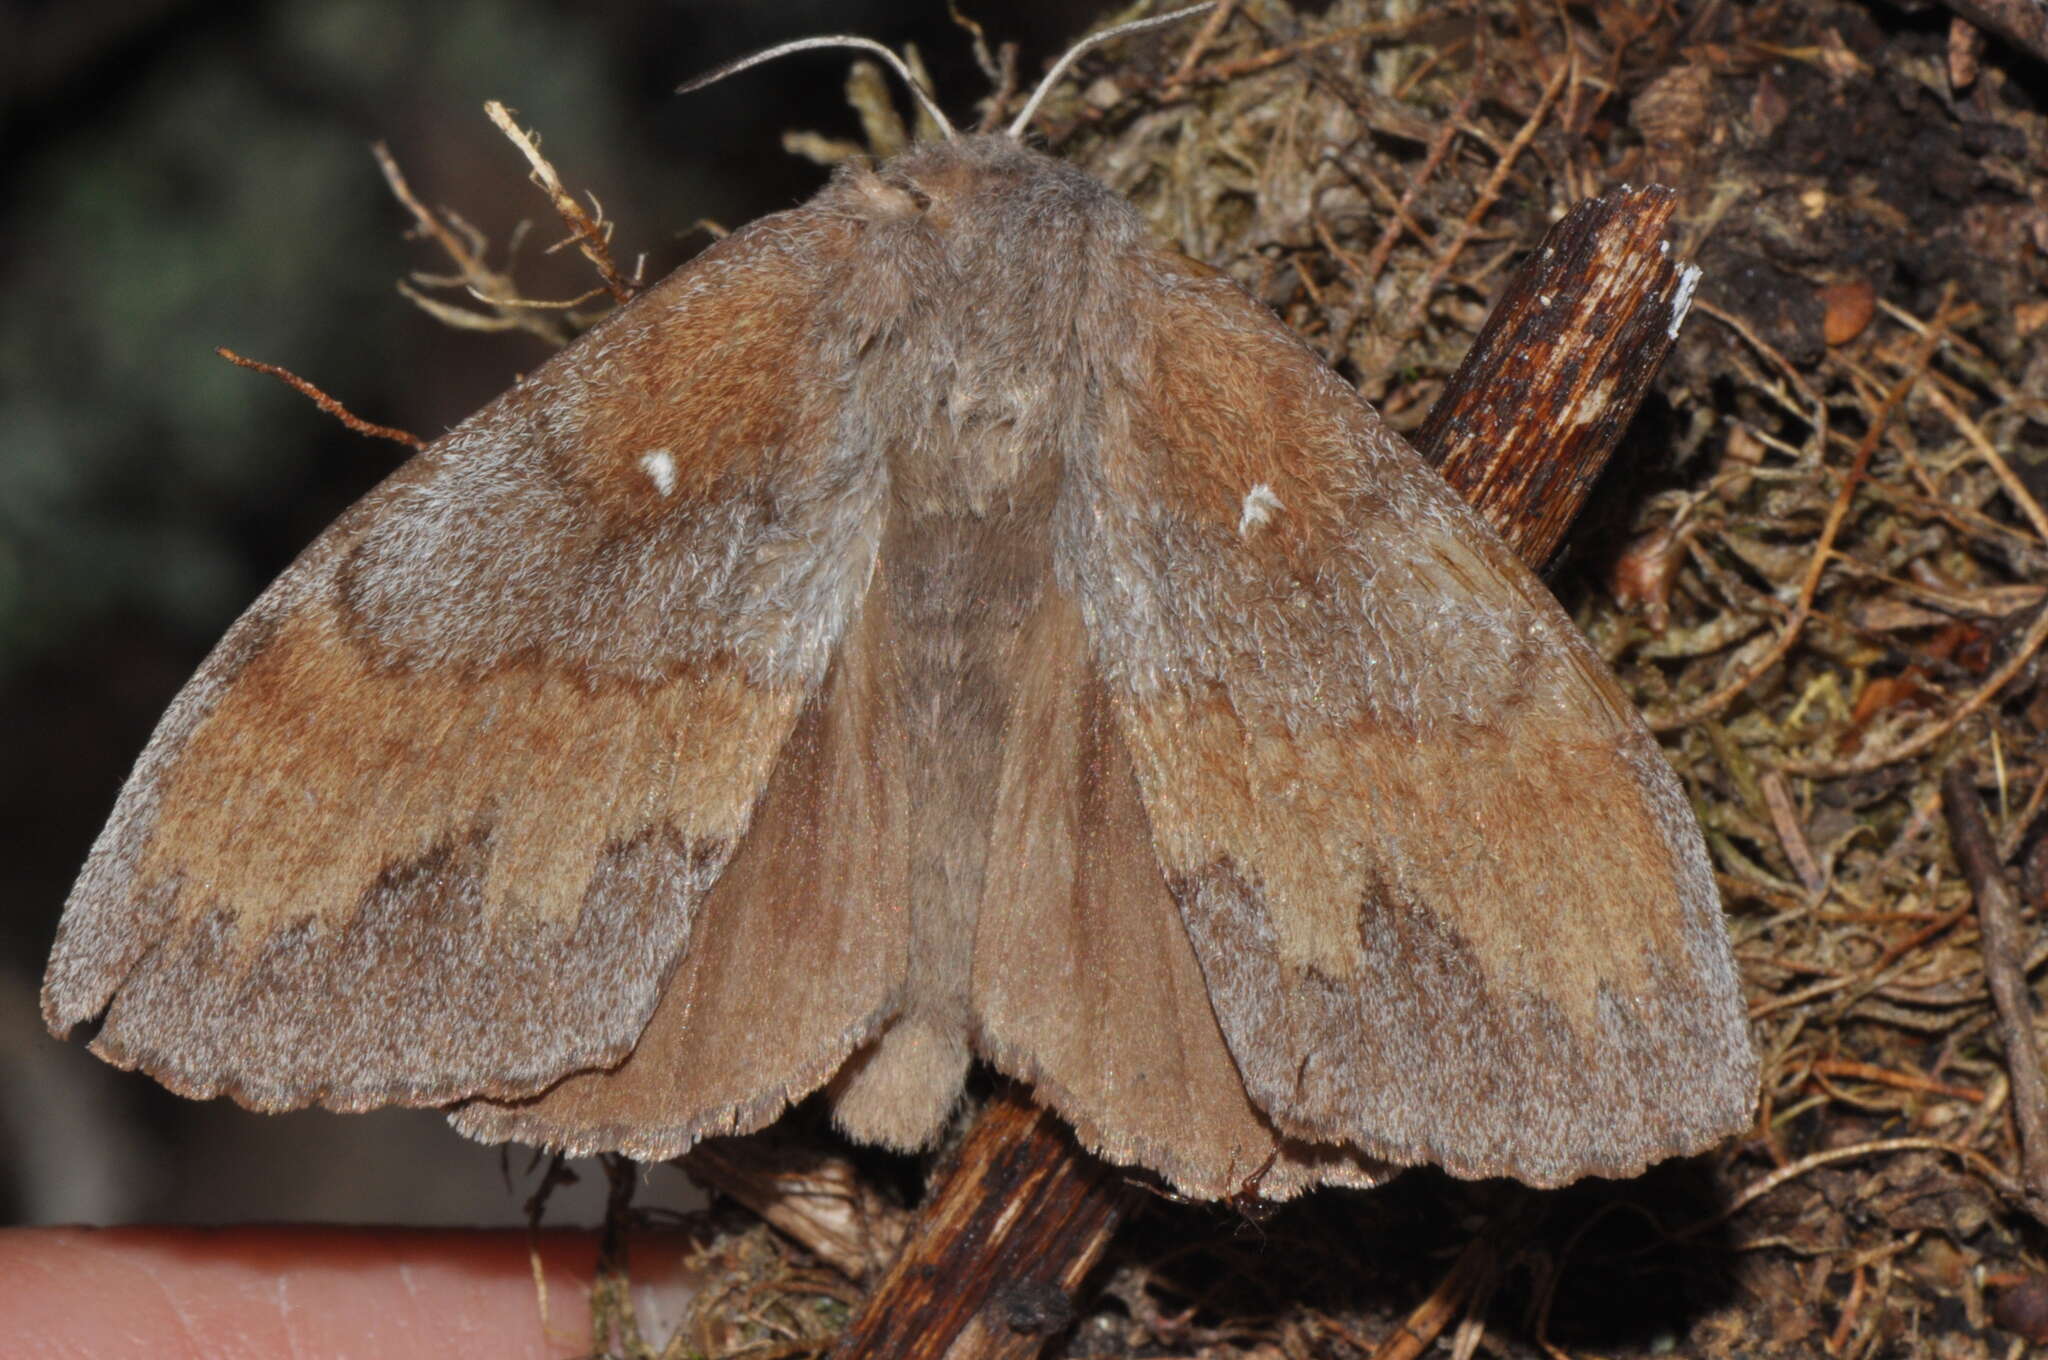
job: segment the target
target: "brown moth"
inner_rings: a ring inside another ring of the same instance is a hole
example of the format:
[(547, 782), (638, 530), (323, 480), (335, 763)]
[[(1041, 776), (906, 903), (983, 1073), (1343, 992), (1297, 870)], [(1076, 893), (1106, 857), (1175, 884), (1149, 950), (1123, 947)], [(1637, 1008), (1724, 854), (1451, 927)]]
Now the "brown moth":
[(474, 1137), (667, 1159), (705, 1137), (756, 1130), (819, 1088), (852, 1138), (912, 1150), (940, 1134), (976, 1058), (1028, 1083), (1098, 1153), (1203, 1198), (1375, 1182), (1405, 1163), (1551, 1185), (1701, 1149), (1747, 1121), (1757, 1077), (1712, 873), (1689, 804), (1642, 722), (1546, 589), (1345, 383), (1236, 282), (1163, 246), (1103, 184), (1022, 144), (1038, 95), (1006, 135), (956, 135), (838, 175), (811, 202), (740, 229), (609, 318), (397, 471), (319, 538), (245, 614), (174, 702), (129, 780), (65, 910), (43, 992), (53, 1032), (103, 1016), (94, 1051), (195, 1098), (225, 1094), (256, 1110), (441, 1105)]

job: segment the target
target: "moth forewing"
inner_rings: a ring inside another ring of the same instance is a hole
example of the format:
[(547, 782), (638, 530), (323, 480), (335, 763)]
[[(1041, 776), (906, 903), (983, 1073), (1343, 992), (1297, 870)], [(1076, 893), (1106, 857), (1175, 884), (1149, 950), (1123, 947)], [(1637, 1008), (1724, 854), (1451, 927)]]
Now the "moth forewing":
[(421, 1104), (534, 1094), (573, 1071), (614, 1064), (630, 1050), (688, 942), (695, 910), (746, 835), (754, 805), (871, 572), (884, 482), (847, 470), (834, 395), (845, 382), (815, 350), (808, 322), (852, 235), (847, 224), (799, 211), (738, 232), (607, 320), (401, 469), (322, 536), (252, 608), (175, 701), (131, 777), (66, 909), (44, 988), (45, 1017), (58, 1033), (105, 1010), (98, 1051), (195, 1095), (227, 1094), (261, 1109)]

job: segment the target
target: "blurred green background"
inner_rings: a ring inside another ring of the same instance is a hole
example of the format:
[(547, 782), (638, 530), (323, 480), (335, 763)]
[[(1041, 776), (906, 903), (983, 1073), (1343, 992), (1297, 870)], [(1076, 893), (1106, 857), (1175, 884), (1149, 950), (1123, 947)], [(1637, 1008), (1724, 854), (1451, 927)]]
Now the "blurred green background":
[[(654, 278), (703, 247), (700, 218), (734, 225), (805, 198), (825, 172), (781, 151), (786, 128), (859, 136), (842, 93), (846, 54), (807, 53), (679, 99), (672, 87), (720, 61), (787, 38), (842, 31), (921, 48), (945, 105), (964, 119), (987, 86), (943, 0), (637, 0), (593, 6), (535, 0), (337, 0), (321, 3), (15, 3), (0, 10), (0, 298), (0, 902), (0, 1222), (300, 1220), (516, 1222), (520, 1196), (500, 1182), (498, 1156), (455, 1135), (431, 1112), (269, 1118), (178, 1100), (43, 1033), (34, 997), (61, 901), (126, 772), (166, 703), (238, 611), (333, 517), (402, 459), (400, 447), (356, 437), (272, 380), (221, 362), (216, 344), (305, 374), (367, 419), (435, 436), (548, 352), (532, 337), (454, 332), (417, 311), (393, 286), (411, 270), (443, 267), (387, 191), (368, 148), (386, 141), (424, 202), (457, 210), (501, 248), (522, 218), (534, 222), (518, 276), (531, 297), (569, 297), (592, 286), (580, 258), (539, 254), (560, 232), (516, 153), (480, 112), (489, 97), (512, 105), (574, 188), (594, 191), (615, 223), (622, 263), (645, 251)], [(1026, 5), (962, 2), (993, 42), (1016, 40), (1026, 82), (1104, 6), (1086, 0)]]

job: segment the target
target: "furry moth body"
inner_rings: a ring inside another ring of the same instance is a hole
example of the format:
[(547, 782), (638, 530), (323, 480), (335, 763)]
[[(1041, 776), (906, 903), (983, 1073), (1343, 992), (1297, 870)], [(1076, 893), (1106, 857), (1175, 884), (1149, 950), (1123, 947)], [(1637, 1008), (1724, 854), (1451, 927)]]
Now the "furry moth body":
[(743, 228), (608, 319), (398, 471), (314, 543), (235, 626), (168, 711), (69, 900), (43, 991), (54, 1031), (104, 1015), (95, 1050), (193, 1097), (226, 1094), (258, 1109), (438, 1105), (471, 1135), (662, 1159), (707, 1136), (753, 1130), (820, 1087), (853, 1137), (909, 1149), (938, 1134), (974, 1057), (1025, 1080), (1105, 1158), (1152, 1169), (1188, 1196), (1287, 1195), (1319, 1183), (1369, 1184), (1409, 1162), (1551, 1184), (1703, 1148), (1747, 1120), (1756, 1075), (1711, 871), (1684, 795), (1637, 716), (1545, 589), (1339, 378), (1234, 282), (1155, 243), (1129, 206), (1086, 175), (1000, 136), (963, 136), (839, 175), (810, 203)]

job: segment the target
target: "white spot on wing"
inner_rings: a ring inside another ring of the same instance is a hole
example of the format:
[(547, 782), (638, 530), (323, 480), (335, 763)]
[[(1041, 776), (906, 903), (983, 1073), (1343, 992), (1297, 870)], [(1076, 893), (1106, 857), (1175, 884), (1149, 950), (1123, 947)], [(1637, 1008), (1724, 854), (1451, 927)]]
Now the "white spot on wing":
[(638, 461), (640, 466), (648, 475), (661, 495), (665, 497), (673, 493), (677, 479), (676, 463), (672, 454), (668, 449), (651, 449), (641, 455)]
[(1248, 536), (1252, 530), (1268, 523), (1276, 512), (1285, 508), (1268, 483), (1254, 484), (1243, 499), (1238, 530), (1241, 537)]

